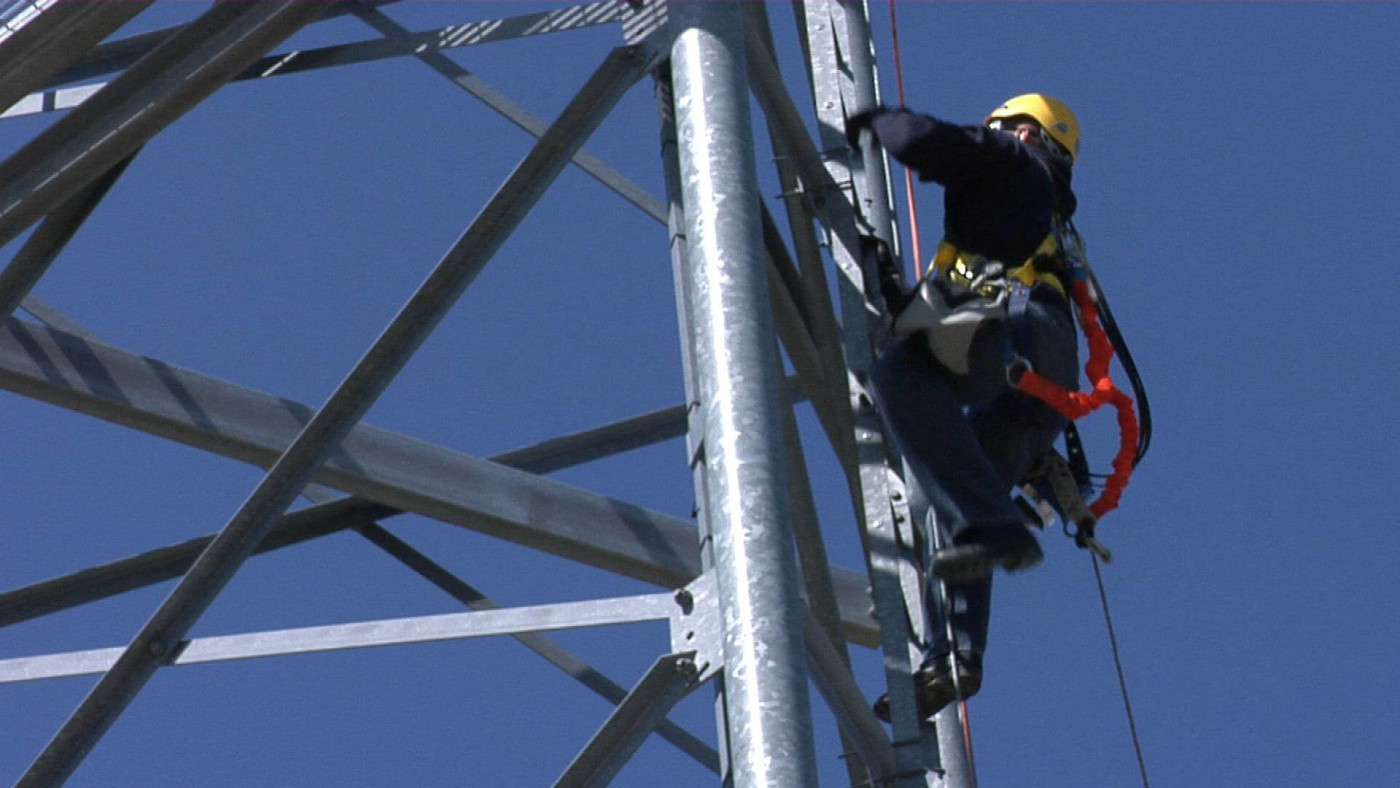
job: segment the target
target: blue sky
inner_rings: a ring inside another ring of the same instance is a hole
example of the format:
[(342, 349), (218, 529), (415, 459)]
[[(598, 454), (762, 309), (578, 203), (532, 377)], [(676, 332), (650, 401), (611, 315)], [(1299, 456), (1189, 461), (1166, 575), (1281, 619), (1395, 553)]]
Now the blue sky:
[[(903, 3), (898, 7), (909, 105), (971, 123), (1009, 95), (1039, 89), (1070, 102), (1083, 122), (1078, 224), (1153, 397), (1154, 448), (1100, 534), (1117, 555), (1106, 575), (1149, 769), (1156, 785), (1379, 785), (1399, 741), (1393, 720), (1396, 595), (1387, 572), (1400, 547), (1392, 501), (1396, 320), (1395, 215), (1399, 5), (1380, 3)], [(419, 62), (399, 59), (227, 87), (149, 144), (35, 292), (113, 345), (313, 406), (325, 399), (525, 152), (531, 140)], [(609, 706), (511, 641), (485, 639), (162, 670), (78, 771), (71, 785), (539, 785), (553, 780), (606, 716)], [(479, 457), (681, 402), (681, 375), (666, 235), (659, 226), (575, 169), (564, 174), (365, 420)], [(8, 443), (0, 588), (14, 588), (218, 530), (262, 477), (257, 469), (6, 393), (0, 419)], [(1087, 556), (1053, 533), (1041, 569), (998, 582), (985, 688), (970, 706), (982, 786), (1124, 786), (1138, 781)], [(459, 606), (359, 537), (347, 533), (251, 560), (194, 630), (196, 636), (458, 611)], [(650, 587), (414, 516), (385, 525), (506, 606), (652, 592)], [(545, 119), (552, 119), (618, 37), (608, 28), (457, 51), (450, 56)], [(169, 584), (4, 630), (0, 658), (125, 644), (169, 591)], [(694, 500), (681, 442), (675, 441), (555, 474), (556, 479), (685, 518)], [(0, 776), (17, 777), (94, 683), (78, 678), (0, 687)], [(659, 196), (662, 192), (653, 98), (646, 82), (632, 90), (586, 148)], [(627, 686), (668, 646), (659, 625), (563, 633), (557, 639)], [(805, 405), (801, 411), (830, 552), (839, 565), (858, 567), (860, 555), (836, 468)], [(664, 742), (651, 740), (621, 774), (618, 785), (712, 785), (712, 778)], [(397, 4), (386, 12), (414, 31), (552, 6), (546, 4), (437, 2)], [(375, 38), (365, 24), (342, 18), (301, 34), (290, 47)], [(830, 716), (818, 711), (818, 750), (824, 785), (844, 777)], [(711, 692), (704, 687), (674, 717), (712, 740)], [(872, 7), (887, 102), (895, 101), (886, 5)], [(0, 120), (0, 154), (16, 150), (52, 118)], [(201, 6), (168, 2), (138, 17), (131, 32), (192, 18)], [(1105, 467), (1117, 440), (1108, 415), (1087, 426), (1094, 464)], [(786, 5), (771, 8), (792, 86), (800, 69)], [(918, 193), (925, 249), (935, 243), (942, 196), (931, 186)], [(860, 682), (878, 693), (878, 656), (855, 649)]]

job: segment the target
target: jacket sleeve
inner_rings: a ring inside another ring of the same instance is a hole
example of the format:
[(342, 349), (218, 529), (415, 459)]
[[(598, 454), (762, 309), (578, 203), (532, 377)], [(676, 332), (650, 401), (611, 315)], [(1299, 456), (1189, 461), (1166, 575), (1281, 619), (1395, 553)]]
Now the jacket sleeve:
[(1022, 153), (1013, 137), (979, 126), (960, 126), (903, 108), (881, 112), (872, 120), (871, 127), (885, 150), (906, 166), (916, 171), (921, 179), (946, 185), (953, 182), (1003, 176), (1015, 168)]

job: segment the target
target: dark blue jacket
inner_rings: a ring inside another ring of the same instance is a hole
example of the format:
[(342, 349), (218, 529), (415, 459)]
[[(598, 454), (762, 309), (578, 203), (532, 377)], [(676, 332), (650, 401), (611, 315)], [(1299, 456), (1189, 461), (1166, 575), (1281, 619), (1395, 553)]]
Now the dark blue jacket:
[(1071, 161), (1066, 157), (1023, 144), (1010, 133), (991, 130), (982, 126), (959, 126), (902, 108), (881, 112), (874, 117), (870, 126), (885, 150), (924, 179), (945, 185), (945, 239), (960, 249), (1016, 266), (1031, 257), (1052, 228), (1052, 214), (1070, 217), (1078, 204), (1071, 189)]

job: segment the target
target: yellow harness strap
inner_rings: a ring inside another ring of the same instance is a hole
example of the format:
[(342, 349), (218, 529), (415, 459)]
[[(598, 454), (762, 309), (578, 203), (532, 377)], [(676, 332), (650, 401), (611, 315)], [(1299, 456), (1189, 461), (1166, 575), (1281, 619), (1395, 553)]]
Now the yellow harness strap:
[[(987, 260), (984, 256), (963, 251), (946, 241), (942, 240), (928, 268), (928, 274), (932, 275), (935, 271), (952, 281), (966, 285), (970, 283), (976, 273)], [(1038, 270), (1035, 260), (1058, 257), (1060, 250), (1056, 236), (1052, 231), (1044, 240), (1033, 255), (1022, 264), (1007, 271), (1008, 277), (1019, 281), (1029, 287), (1042, 283), (1052, 288), (1063, 297), (1067, 295), (1063, 284), (1055, 274)]]

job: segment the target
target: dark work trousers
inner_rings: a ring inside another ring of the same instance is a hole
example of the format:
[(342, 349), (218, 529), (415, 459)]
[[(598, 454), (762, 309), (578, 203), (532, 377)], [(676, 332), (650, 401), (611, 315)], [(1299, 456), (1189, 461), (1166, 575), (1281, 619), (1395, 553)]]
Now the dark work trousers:
[[(923, 527), (923, 538), (931, 540), (931, 528), (941, 528), (945, 545), (969, 528), (984, 529), (993, 539), (997, 529), (1025, 528), (1026, 518), (1009, 494), (1062, 432), (1066, 421), (1048, 406), (1010, 387), (1005, 380), (1005, 360), (1010, 334), (1017, 336), (1017, 353), (1026, 358), (1037, 372), (1066, 387), (1078, 388), (1078, 340), (1066, 300), (1045, 285), (1037, 285), (1024, 312), (978, 333), (970, 349), (971, 371), (964, 376), (951, 373), (934, 359), (922, 331), (893, 341), (876, 362), (873, 373), (874, 392), (881, 411), (911, 473), (907, 480), (911, 514)], [(953, 631), (958, 650), (985, 652), (990, 608), (991, 577), (981, 581), (949, 585)], [(926, 661), (949, 653), (939, 584), (932, 576), (926, 578), (930, 630), (925, 648)]]

